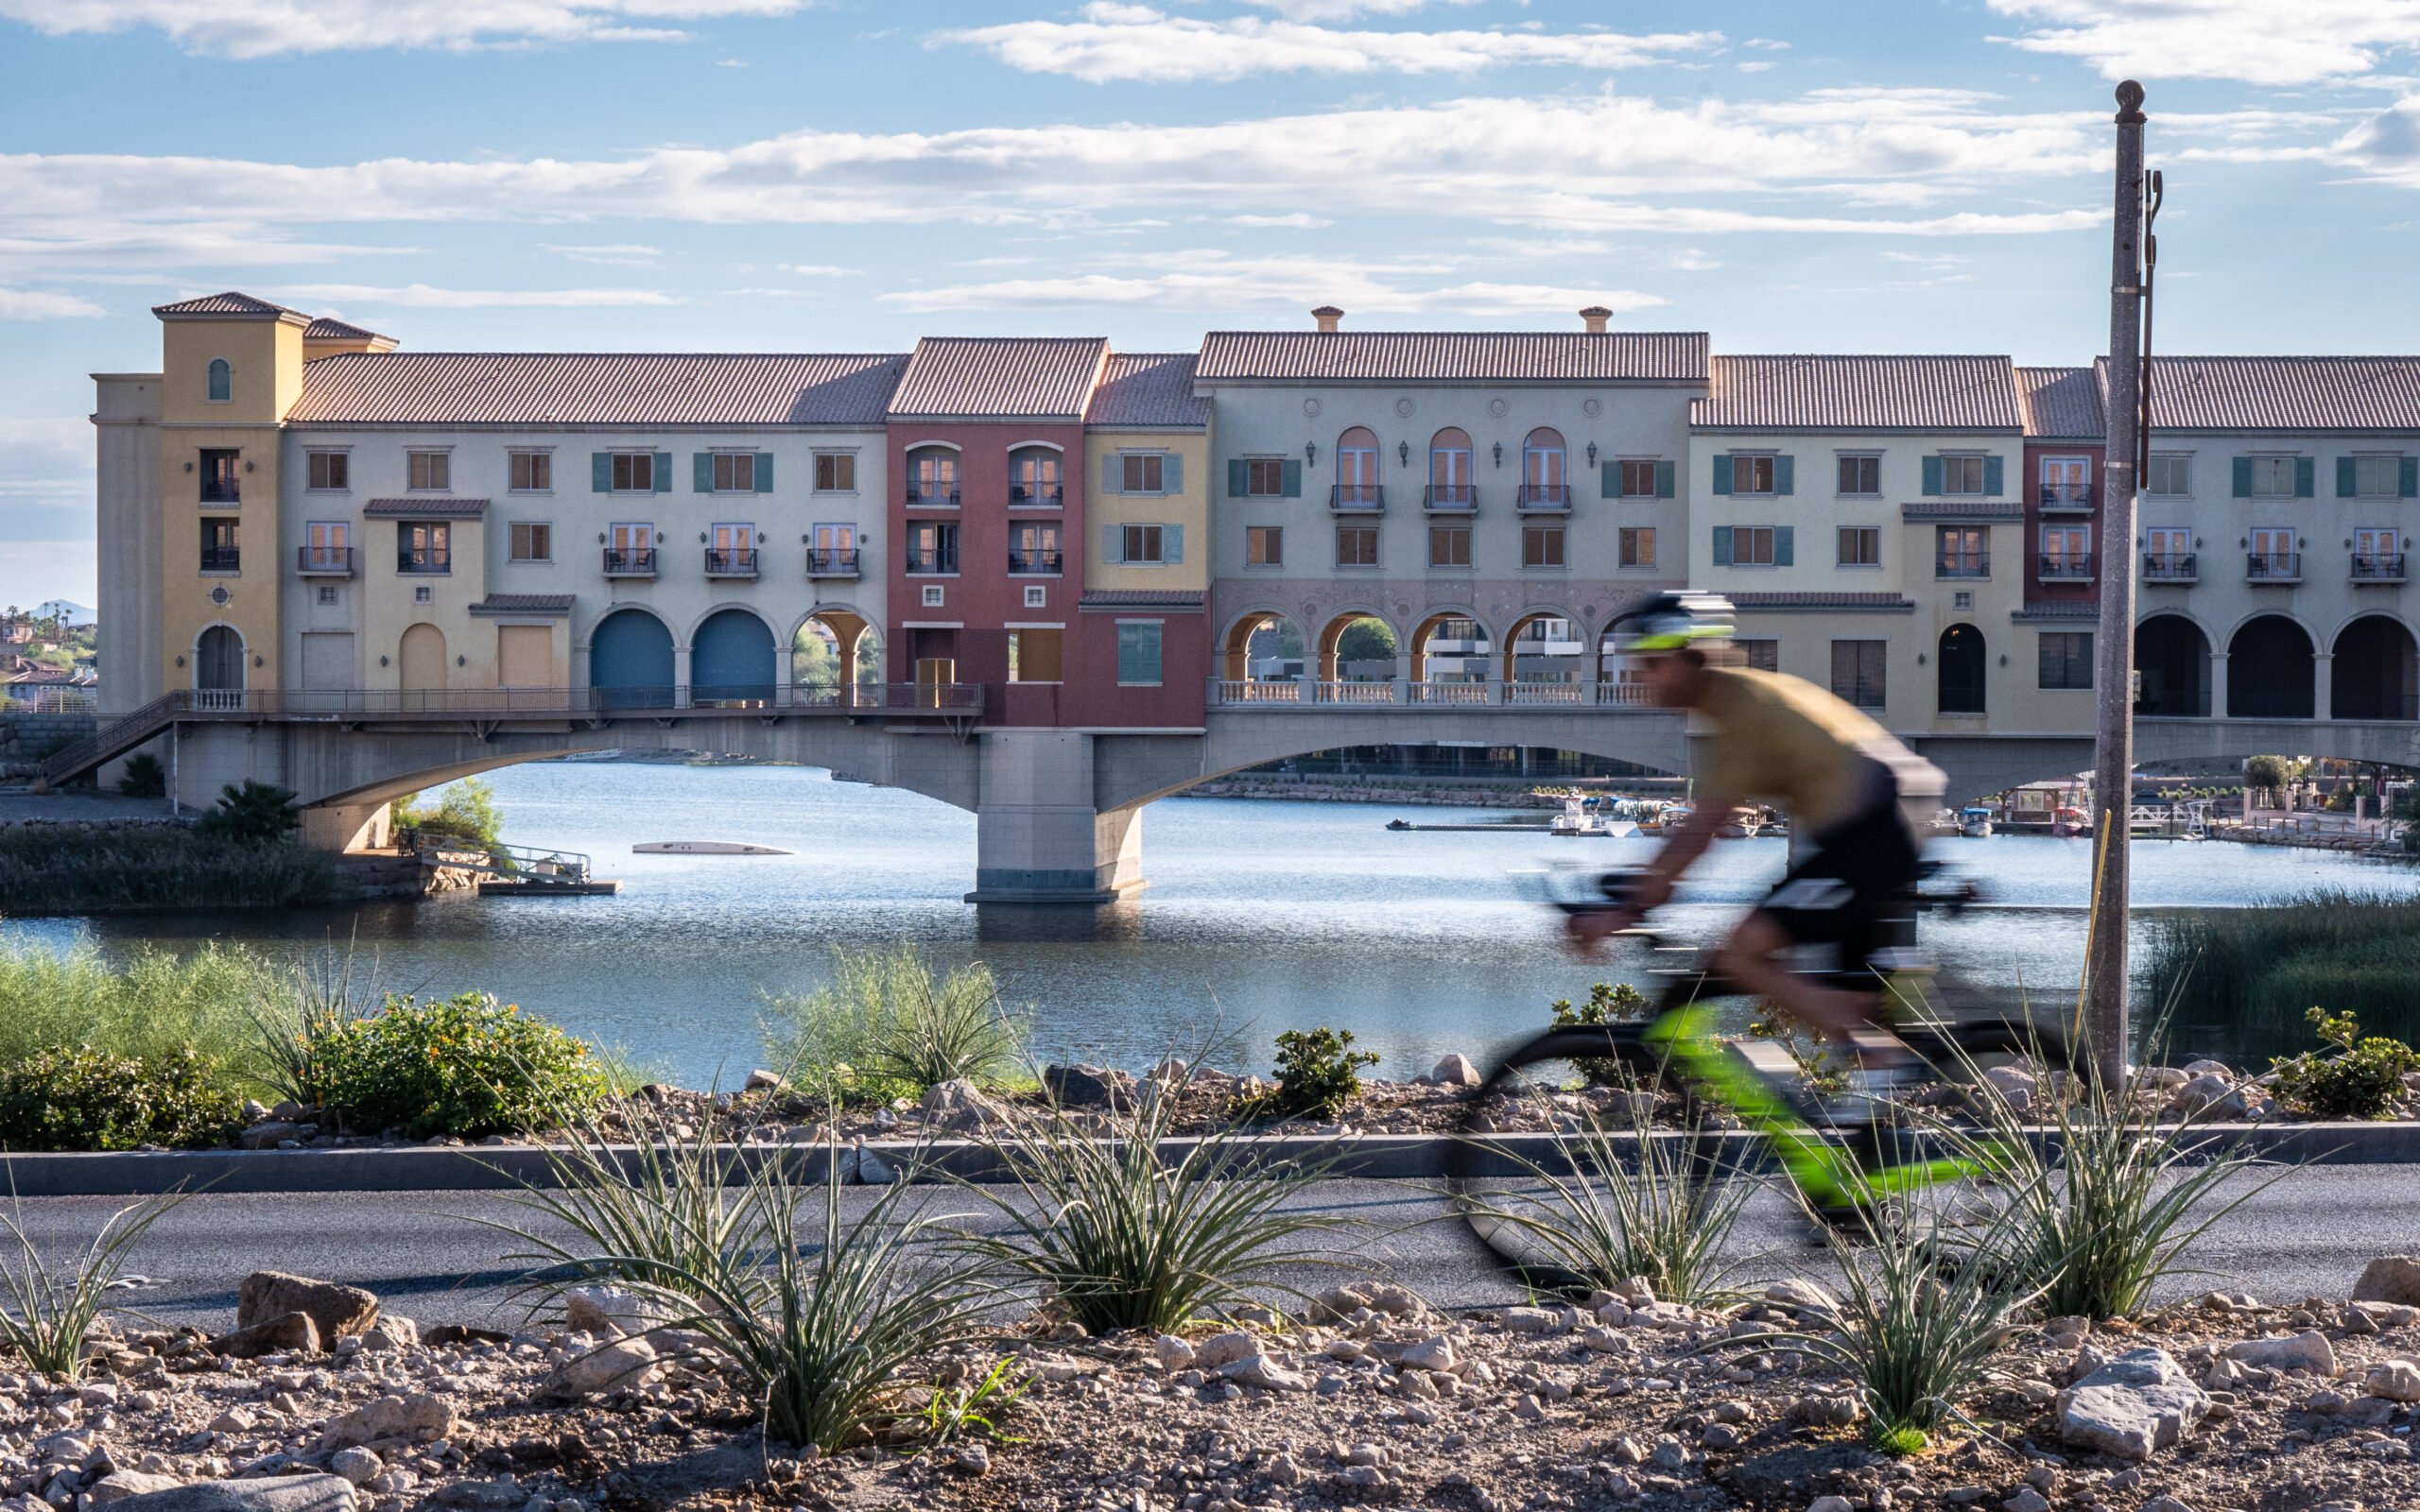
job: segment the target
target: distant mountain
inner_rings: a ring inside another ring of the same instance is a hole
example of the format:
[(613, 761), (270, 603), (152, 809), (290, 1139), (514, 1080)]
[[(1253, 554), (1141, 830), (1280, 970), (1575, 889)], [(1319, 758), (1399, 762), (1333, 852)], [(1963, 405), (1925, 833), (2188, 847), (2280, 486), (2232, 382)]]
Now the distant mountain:
[(31, 612), (35, 618), (61, 618), (70, 627), (96, 623), (96, 614), (94, 610), (63, 599), (54, 599), (36, 606)]

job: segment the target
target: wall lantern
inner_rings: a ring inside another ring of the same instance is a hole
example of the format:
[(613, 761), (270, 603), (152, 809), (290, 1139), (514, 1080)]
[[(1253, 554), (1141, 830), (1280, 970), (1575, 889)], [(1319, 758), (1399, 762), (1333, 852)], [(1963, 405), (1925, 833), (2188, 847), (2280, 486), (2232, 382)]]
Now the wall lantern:
[(183, 472), (190, 473), (196, 470), (196, 463), (188, 459), (183, 466)]
[(183, 655), (180, 654), (174, 658), (174, 664), (179, 667), (183, 667), (186, 663), (185, 659)]
[(256, 472), (256, 463), (248, 459), (244, 466), (244, 471), (248, 473)]
[(384, 668), (389, 664), (389, 658), (382, 654), (379, 658), (379, 665)]
[(265, 666), (265, 658), (259, 654), (255, 654), (252, 659), (252, 663), (255, 668), (259, 668)]
[(1500, 440), (1494, 443), (1492, 448), (1495, 466), (1500, 469), (1502, 464), (1504, 448)]
[(1400, 464), (1408, 467), (1409, 448), (1408, 442), (1399, 441), (1398, 451)]
[[(458, 654), (457, 662), (458, 667), (467, 667), (467, 659), (466, 655)], [(2006, 657), (2002, 658), (2003, 664), (2005, 664)]]
[(1590, 467), (1594, 468), (1597, 464), (1599, 450), (1598, 443), (1592, 440), (1587, 444), (1586, 451), (1587, 461)]
[(2009, 657), (2004, 653), (1999, 656), (1998, 662), (2003, 668), (2009, 664)]
[(1315, 441), (1305, 442), (1305, 453), (1306, 463), (1315, 467), (1318, 448)]
[(1926, 654), (1920, 651), (1915, 658), (1917, 664), (1922, 665), (1926, 664), (1927, 659)]
[(599, 544), (604, 544), (607, 541), (607, 535), (603, 532), (599, 532), (596, 539)]

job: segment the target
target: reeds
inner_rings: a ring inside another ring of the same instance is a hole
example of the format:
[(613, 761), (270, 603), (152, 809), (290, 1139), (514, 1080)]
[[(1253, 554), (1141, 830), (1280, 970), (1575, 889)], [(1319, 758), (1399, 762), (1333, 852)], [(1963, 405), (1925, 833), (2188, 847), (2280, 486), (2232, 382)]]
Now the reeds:
[(235, 845), (173, 825), (0, 827), (0, 912), (22, 915), (83, 914), (116, 910), (307, 905), (341, 901), (351, 893), (334, 859), (291, 840)]
[(941, 972), (922, 951), (904, 942), (867, 951), (836, 948), (834, 981), (812, 993), (770, 996), (764, 1028), (769, 1051), (793, 1079), (838, 1075), (861, 1095), (911, 1094), (958, 1078), (980, 1084), (997, 1083), (1022, 1070), (1026, 1020), (1003, 1005), (993, 971), (979, 961)]
[(24, 943), (0, 949), (0, 1066), (14, 1064), (39, 1050), (81, 1044), (124, 1057), (151, 1059), (173, 1056), (188, 1045), (207, 1065), (244, 1083), (251, 1083), (255, 1042), (252, 1013), (263, 995), (276, 988), (272, 968), (246, 951), (207, 946), (182, 957), (159, 949), (143, 948), (122, 965), (113, 965), (88, 946), (60, 952)]
[(2420, 998), (2411, 985), (2420, 978), (2420, 897), (2326, 889), (2253, 909), (2185, 913), (2155, 920), (2140, 975), (2147, 999), (2179, 1003), (2190, 1025), (2216, 1024), (2256, 1040), (2262, 1053), (2289, 1054), (2300, 1037), (2304, 1012), (2312, 1006), (2356, 1014), (2373, 1032), (2409, 1040), (2420, 1037)]

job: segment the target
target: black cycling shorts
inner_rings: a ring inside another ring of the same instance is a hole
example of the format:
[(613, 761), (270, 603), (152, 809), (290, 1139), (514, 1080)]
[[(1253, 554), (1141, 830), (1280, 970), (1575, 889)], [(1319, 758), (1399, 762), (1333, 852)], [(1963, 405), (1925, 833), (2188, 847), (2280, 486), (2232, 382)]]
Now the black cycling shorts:
[(1919, 878), (1919, 850), (1898, 802), (1894, 782), (1882, 801), (1870, 802), (1855, 816), (1815, 835), (1812, 850), (1786, 874), (1757, 910), (1772, 919), (1794, 943), (1837, 946), (1839, 971), (1861, 975), (1876, 971), (1876, 954), (1893, 941), (1885, 924), (1909, 917)]

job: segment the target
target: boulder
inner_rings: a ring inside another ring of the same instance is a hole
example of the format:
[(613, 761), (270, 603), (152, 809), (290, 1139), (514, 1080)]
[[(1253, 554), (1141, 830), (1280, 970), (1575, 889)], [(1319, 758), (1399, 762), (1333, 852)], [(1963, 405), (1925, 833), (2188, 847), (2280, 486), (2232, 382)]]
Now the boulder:
[(366, 1485), (384, 1471), (384, 1462), (377, 1453), (364, 1447), (354, 1446), (339, 1450), (329, 1458), (329, 1469), (356, 1486)]
[(1193, 1346), (1184, 1339), (1175, 1335), (1163, 1333), (1156, 1338), (1153, 1345), (1153, 1355), (1158, 1364), (1167, 1370), (1175, 1371), (1193, 1367), (1197, 1362), (1197, 1353)]
[(635, 1293), (611, 1286), (572, 1288), (563, 1294), (565, 1326), (573, 1330), (609, 1338), (647, 1332), (654, 1324), (645, 1299)]
[(927, 1122), (948, 1131), (976, 1131), (1005, 1121), (1005, 1111), (971, 1081), (959, 1077), (928, 1087), (919, 1107)]
[(378, 1322), (380, 1303), (374, 1294), (360, 1288), (271, 1271), (260, 1271), (246, 1278), (239, 1287), (236, 1324), (239, 1330), (287, 1313), (308, 1314), (322, 1343), (365, 1333)]
[(1206, 1371), (1216, 1371), (1231, 1364), (1261, 1352), (1261, 1342), (1249, 1332), (1237, 1330), (1211, 1335), (1195, 1346), (1195, 1366)]
[(2250, 1366), (2286, 1371), (2303, 1371), (2333, 1379), (2338, 1367), (2335, 1352), (2325, 1335), (2314, 1330), (2281, 1337), (2267, 1337), (2241, 1341), (2226, 1349), (2227, 1357)]
[(209, 1341), (207, 1348), (218, 1355), (240, 1358), (250, 1358), (276, 1352), (316, 1352), (320, 1347), (317, 1327), (308, 1314), (297, 1311), (268, 1317)]
[(97, 1507), (129, 1500), (137, 1497), (178, 1488), (186, 1484), (182, 1477), (123, 1469), (115, 1469), (89, 1488), (90, 1505)]
[(319, 1439), (315, 1452), (321, 1453), (385, 1441), (432, 1442), (451, 1435), (458, 1424), (454, 1408), (446, 1399), (422, 1392), (407, 1396), (390, 1395), (377, 1398), (330, 1421)]
[(1481, 1085), (1483, 1078), (1467, 1057), (1459, 1053), (1452, 1053), (1442, 1057), (1429, 1074), (1429, 1080), (1433, 1083), (1452, 1087), (1476, 1087)]
[(1430, 1371), (1450, 1373), (1456, 1370), (1459, 1363), (1451, 1339), (1443, 1334), (1414, 1343), (1404, 1350), (1395, 1363), (1399, 1371)]
[(2365, 1388), (2370, 1396), (2399, 1403), (2420, 1402), (2420, 1366), (2409, 1360), (2395, 1359), (2373, 1366), (2366, 1376)]
[(2129, 1350), (2082, 1378), (2058, 1398), (2056, 1407), (2061, 1435), (2066, 1442), (2124, 1459), (2145, 1460), (2157, 1449), (2172, 1445), (2205, 1414), (2210, 1402), (2205, 1393), (2191, 1383), (2176, 1361), (2162, 1349), (2148, 1347)]
[(2204, 1074), (2193, 1076), (2173, 1093), (2168, 1106), (2170, 1111), (2180, 1113), (2196, 1113), (2213, 1110), (2226, 1111), (2226, 1105), (2235, 1100), (2236, 1090), (2228, 1079)]
[(1264, 1353), (1254, 1353), (1221, 1366), (1214, 1373), (1219, 1378), (1237, 1384), (1270, 1390), (1300, 1391), (1306, 1385), (1303, 1375), (1286, 1367)]
[(568, 1360), (541, 1383), (542, 1394), (561, 1399), (576, 1399), (601, 1394), (621, 1387), (643, 1384), (655, 1371), (656, 1350), (643, 1338), (627, 1338)]
[(515, 1480), (506, 1479), (455, 1482), (439, 1489), (431, 1499), (438, 1505), (468, 1512), (509, 1512), (523, 1505), (528, 1495)]
[(1357, 1281), (1324, 1289), (1315, 1297), (1322, 1320), (1334, 1321), (1364, 1309), (1392, 1316), (1408, 1318), (1420, 1316), (1427, 1310), (1418, 1295), (1407, 1287), (1391, 1282)]
[(383, 1313), (378, 1321), (361, 1336), (361, 1348), (370, 1351), (408, 1350), (420, 1347), (420, 1335), (417, 1324), (411, 1318)]
[(2204, 1058), (2188, 1062), (2181, 1069), (2187, 1077), (2211, 1076), (2231, 1083), (2235, 1080), (2235, 1072), (2225, 1062)]
[(1818, 1497), (1808, 1503), (1806, 1512), (1854, 1512), (1853, 1505), (1845, 1497), (1835, 1494)]
[(244, 1148), (252, 1150), (274, 1149), (283, 1142), (299, 1139), (303, 1125), (288, 1121), (271, 1120), (250, 1125), (239, 1133), (239, 1142)]
[(1763, 1295), (1764, 1301), (1800, 1312), (1829, 1317), (1837, 1313), (1838, 1303), (1824, 1288), (1811, 1281), (1792, 1278), (1769, 1284)]
[(200, 1482), (130, 1497), (112, 1503), (123, 1512), (355, 1512), (356, 1494), (353, 1486), (340, 1476), (327, 1474), (303, 1475)]
[(769, 1070), (759, 1068), (751, 1071), (745, 1080), (743, 1090), (747, 1091), (769, 1091), (781, 1090), (786, 1086), (786, 1079), (780, 1074)]
[(1138, 1089), (1134, 1076), (1123, 1071), (1090, 1064), (1054, 1065), (1045, 1066), (1041, 1078), (1047, 1093), (1063, 1107), (1107, 1107), (1121, 1110), (1134, 1107)]
[(2405, 1255), (2377, 1257), (2367, 1263), (2351, 1294), (2352, 1300), (2420, 1306), (2420, 1258)]
[(1501, 1322), (1507, 1332), (1519, 1334), (1551, 1335), (1568, 1332), (1577, 1325), (1577, 1317), (1573, 1311), (1566, 1308), (1543, 1308), (1517, 1306), (1504, 1309), (1500, 1315)]

